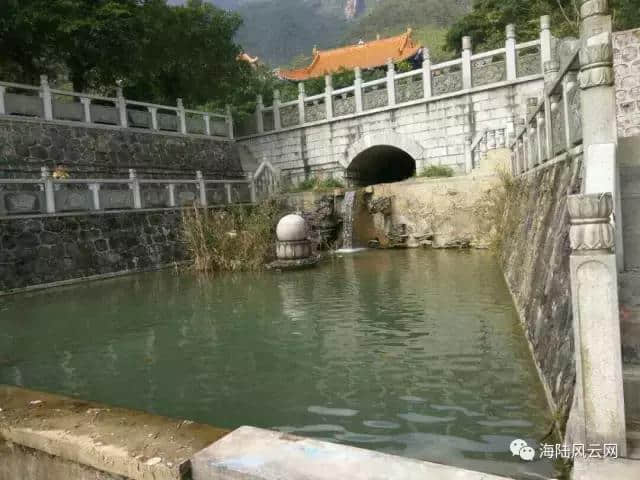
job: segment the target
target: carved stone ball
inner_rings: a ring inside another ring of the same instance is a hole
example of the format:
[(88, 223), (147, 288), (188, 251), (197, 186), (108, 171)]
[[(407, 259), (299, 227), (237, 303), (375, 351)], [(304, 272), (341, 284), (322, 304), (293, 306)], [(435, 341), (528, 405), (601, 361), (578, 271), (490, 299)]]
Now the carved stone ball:
[(306, 229), (305, 220), (300, 215), (294, 214), (290, 214), (283, 217), (278, 223), (276, 230), (277, 239), (282, 242), (285, 241), (298, 241), (306, 239)]

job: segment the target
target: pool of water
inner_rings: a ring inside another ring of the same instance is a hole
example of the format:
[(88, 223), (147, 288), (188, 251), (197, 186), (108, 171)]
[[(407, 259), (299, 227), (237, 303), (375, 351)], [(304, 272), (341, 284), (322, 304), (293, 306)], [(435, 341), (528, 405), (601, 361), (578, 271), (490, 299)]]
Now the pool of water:
[(15, 296), (0, 297), (0, 381), (232, 428), (242, 425), (254, 425), (395, 454), (523, 478), (536, 478), (553, 473), (551, 464), (542, 461), (526, 462), (508, 452), (510, 441), (521, 437), (533, 445), (545, 435), (551, 423), (542, 389), (504, 281), (494, 258), (486, 252), (408, 250), (400, 251), (370, 251), (334, 256), (316, 269), (301, 272), (229, 275), (206, 279), (170, 270)]

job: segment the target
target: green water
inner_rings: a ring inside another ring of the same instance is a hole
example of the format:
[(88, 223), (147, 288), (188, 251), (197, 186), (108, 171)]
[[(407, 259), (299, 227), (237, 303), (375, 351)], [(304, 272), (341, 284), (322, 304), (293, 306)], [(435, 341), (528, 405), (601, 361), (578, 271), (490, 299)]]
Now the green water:
[(540, 461), (528, 463), (509, 453), (509, 442), (522, 437), (531, 445), (544, 436), (550, 424), (544, 395), (497, 262), (486, 252), (408, 251), (369, 251), (330, 259), (315, 270), (283, 274), (229, 275), (207, 280), (169, 271), (128, 277), (0, 299), (0, 381), (198, 421), (229, 428), (250, 424), (436, 462), (531, 479), (552, 473), (551, 465)]

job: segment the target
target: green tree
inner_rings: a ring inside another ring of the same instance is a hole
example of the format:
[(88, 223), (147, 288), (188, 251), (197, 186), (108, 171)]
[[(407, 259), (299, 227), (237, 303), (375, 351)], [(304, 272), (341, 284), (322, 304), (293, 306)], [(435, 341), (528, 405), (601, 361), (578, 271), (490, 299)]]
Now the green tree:
[[(550, 15), (554, 34), (559, 37), (578, 35), (579, 19), (577, 0), (474, 0), (472, 11), (454, 24), (447, 33), (447, 44), (450, 49), (460, 53), (462, 36), (471, 35), (475, 50), (481, 50), (497, 48), (504, 45), (506, 25), (512, 23), (516, 25), (518, 39), (526, 41), (537, 38), (539, 34), (539, 16)], [(615, 30), (622, 30), (640, 25), (640, 7), (638, 0), (609, 0), (612, 12)]]

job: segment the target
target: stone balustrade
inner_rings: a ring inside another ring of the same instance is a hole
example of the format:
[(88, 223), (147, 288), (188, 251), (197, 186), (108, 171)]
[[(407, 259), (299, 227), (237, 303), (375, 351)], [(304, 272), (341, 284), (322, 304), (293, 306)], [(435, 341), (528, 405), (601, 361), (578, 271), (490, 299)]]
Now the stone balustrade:
[(36, 86), (6, 82), (0, 82), (0, 115), (8, 115), (39, 118), (49, 121), (54, 120), (87, 124), (109, 125), (125, 128), (136, 128), (162, 132), (171, 132), (187, 135), (200, 135), (233, 139), (233, 122), (230, 107), (223, 113), (216, 113), (185, 109), (182, 99), (177, 99), (177, 106), (161, 105), (131, 100), (124, 97), (121, 86), (116, 87), (116, 97), (108, 97), (51, 88), (46, 75), (41, 75), (41, 86)]
[(57, 214), (73, 212), (92, 212), (116, 210), (141, 209), (180, 208), (196, 205), (200, 207), (237, 204), (254, 203), (274, 193), (277, 187), (278, 172), (267, 162), (263, 162), (253, 174), (248, 174), (246, 179), (205, 179), (199, 170), (193, 179), (160, 179), (140, 178), (134, 169), (129, 169), (129, 178), (97, 178), (93, 179), (55, 178), (46, 166), (41, 168), (41, 178), (0, 178), (0, 217), (23, 215)]
[(364, 82), (360, 68), (356, 68), (354, 84), (337, 90), (333, 88), (331, 75), (326, 75), (324, 92), (311, 96), (306, 96), (304, 83), (299, 83), (299, 94), (297, 99), (281, 103), (280, 92), (274, 92), (274, 103), (266, 107), (261, 96), (257, 97), (255, 113), (252, 118), (236, 125), (239, 137), (253, 136), (329, 121), (334, 119), (375, 112), (408, 103), (467, 93), (475, 89), (503, 83), (534, 78), (542, 74), (543, 45), (551, 46), (543, 41), (545, 35), (549, 36), (550, 32), (542, 30), (540, 39), (517, 44), (514, 25), (509, 25), (506, 34), (505, 48), (473, 54), (469, 36), (463, 39), (463, 52), (461, 58), (432, 65), (428, 50), (424, 48), (422, 68), (400, 73), (396, 71), (393, 62), (389, 60), (383, 77)]

